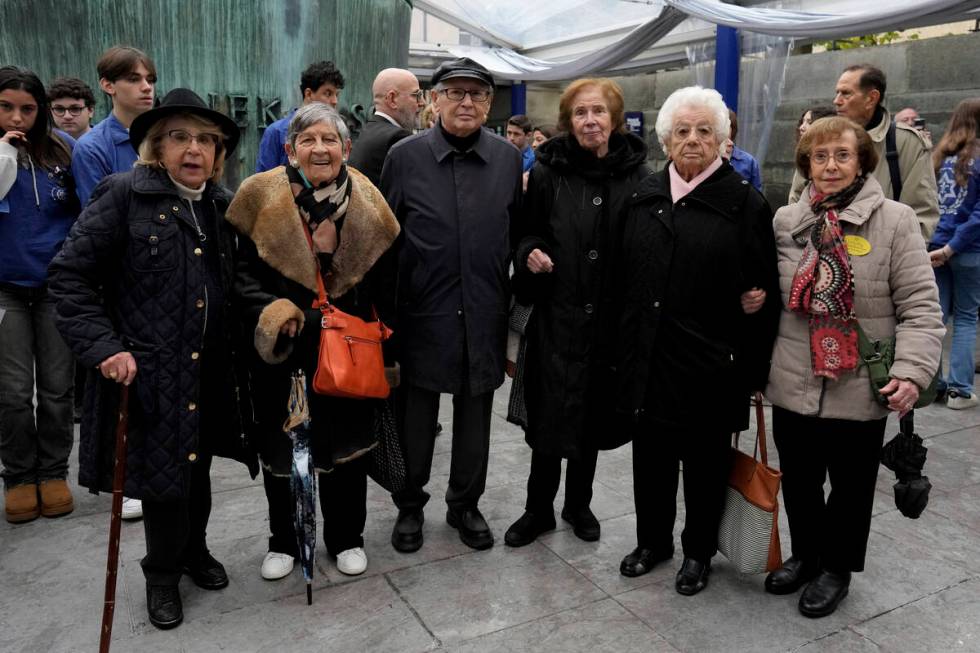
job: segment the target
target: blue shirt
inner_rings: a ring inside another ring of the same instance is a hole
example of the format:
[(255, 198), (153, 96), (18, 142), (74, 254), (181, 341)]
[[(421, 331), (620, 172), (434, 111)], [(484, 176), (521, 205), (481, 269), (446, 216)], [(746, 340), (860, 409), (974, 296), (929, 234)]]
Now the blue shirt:
[(112, 113), (79, 139), (73, 155), (72, 166), (72, 173), (75, 179), (77, 194), (83, 208), (87, 205), (93, 191), (97, 184), (108, 175), (131, 170), (138, 157), (137, 153), (132, 147), (128, 131)]
[(522, 172), (528, 172), (534, 165), (536, 158), (534, 149), (528, 146), (522, 151), (522, 162), (523, 168)]
[(256, 174), (287, 164), (287, 157), (284, 149), (289, 123), (297, 109), (293, 108), (286, 116), (267, 126), (260, 142), (256, 167)]
[(758, 163), (752, 155), (734, 145), (730, 163), (732, 166), (741, 176), (747, 180), (758, 190), (762, 193), (762, 183), (760, 167)]
[(931, 240), (932, 248), (938, 248), (948, 244), (955, 253), (980, 253), (980, 158), (974, 158), (969, 163), (969, 174), (966, 186), (959, 186), (956, 182), (954, 170), (957, 155), (945, 157), (937, 176), (937, 185), (940, 217), (934, 234)]
[[(27, 287), (40, 287), (46, 283), (48, 266), (59, 250), (78, 214), (78, 206), (71, 194), (68, 182), (69, 170), (57, 167), (52, 170), (40, 167), (36, 162), (34, 169), (18, 165), (16, 180), (4, 198), (0, 198), (0, 242), (4, 245), (0, 250), (0, 282)], [(63, 131), (54, 130), (70, 148), (77, 150), (75, 141)]]

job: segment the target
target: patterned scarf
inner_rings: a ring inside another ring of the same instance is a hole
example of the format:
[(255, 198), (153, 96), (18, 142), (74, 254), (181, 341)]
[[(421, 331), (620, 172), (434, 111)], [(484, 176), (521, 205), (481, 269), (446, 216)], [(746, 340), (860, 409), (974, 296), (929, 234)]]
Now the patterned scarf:
[(331, 182), (323, 184), (316, 188), (311, 185), (299, 169), (286, 165), (287, 177), (291, 183), (303, 186), (302, 190), (294, 197), (295, 202), (299, 208), (302, 215), (307, 222), (312, 234), (323, 221), (328, 219), (336, 223), (343, 218), (348, 207), (352, 188), (346, 165), (342, 164), (337, 177)]
[(820, 218), (811, 229), (792, 283), (788, 308), (795, 312), (808, 315), (811, 361), (815, 376), (825, 377), (836, 380), (840, 373), (856, 369), (859, 360), (857, 323), (854, 307), (854, 281), (848, 253), (838, 218), (838, 210), (847, 207), (863, 186), (866, 178), (861, 176), (846, 188), (834, 194), (815, 194), (811, 199), (811, 208)]

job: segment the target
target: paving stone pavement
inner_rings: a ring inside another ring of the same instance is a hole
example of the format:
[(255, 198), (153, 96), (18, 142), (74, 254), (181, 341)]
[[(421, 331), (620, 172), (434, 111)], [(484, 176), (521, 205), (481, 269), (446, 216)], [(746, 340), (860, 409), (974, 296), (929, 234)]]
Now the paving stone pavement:
[[(385, 492), (370, 484), (365, 538), (370, 567), (362, 577), (350, 578), (340, 574), (320, 543), (312, 607), (307, 605), (300, 570), (280, 582), (262, 581), (258, 570), (266, 549), (267, 516), (261, 480), (252, 481), (239, 463), (217, 459), (212, 472), (214, 503), (208, 538), (212, 552), (228, 568), (230, 586), (210, 593), (182, 580), (185, 622), (175, 630), (161, 632), (148, 623), (140, 561), (145, 543), (141, 523), (124, 523), (112, 651), (183, 652), (240, 651), (396, 652), (449, 651), (460, 653), (552, 651), (565, 653), (706, 651), (915, 652), (980, 651), (980, 410), (952, 411), (940, 405), (917, 411), (917, 429), (930, 449), (926, 472), (935, 484), (928, 509), (919, 520), (907, 520), (893, 507), (891, 472), (881, 469), (866, 572), (854, 576), (850, 594), (832, 617), (808, 620), (796, 611), (796, 596), (778, 597), (764, 593), (761, 576), (740, 576), (718, 555), (708, 588), (693, 598), (676, 594), (671, 583), (681, 560), (679, 539), (673, 561), (636, 580), (618, 573), (619, 561), (635, 544), (630, 447), (600, 454), (592, 506), (604, 529), (599, 543), (580, 542), (564, 522), (530, 546), (515, 550), (502, 545), (505, 528), (522, 513), (530, 454), (520, 430), (505, 421), (507, 384), (496, 395), (487, 490), (481, 505), (498, 543), (483, 553), (465, 547), (444, 520), (450, 438), (442, 435), (437, 442), (423, 549), (411, 555), (394, 552), (388, 540), (396, 512)], [(102, 607), (110, 497), (76, 489), (76, 512), (63, 518), (20, 525), (0, 524), (0, 652), (96, 651)], [(440, 420), (451, 431), (451, 404), (446, 398)], [(790, 550), (785, 516), (781, 525), (784, 555)], [(893, 418), (888, 437), (898, 430)]]

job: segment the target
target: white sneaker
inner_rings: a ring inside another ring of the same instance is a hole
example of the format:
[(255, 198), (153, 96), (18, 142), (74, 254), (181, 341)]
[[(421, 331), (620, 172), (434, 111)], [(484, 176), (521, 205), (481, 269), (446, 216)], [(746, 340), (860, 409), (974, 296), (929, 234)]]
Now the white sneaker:
[(948, 392), (946, 406), (955, 410), (960, 410), (974, 407), (980, 404), (977, 394), (971, 392), (968, 396), (961, 394), (958, 391), (952, 390)]
[(287, 554), (269, 551), (266, 555), (261, 566), (261, 574), (264, 579), (269, 580), (278, 580), (290, 574), (294, 567), (294, 557)]
[(123, 498), (121, 514), (121, 518), (125, 520), (133, 520), (142, 518), (143, 514), (141, 500), (124, 497)]
[(366, 554), (363, 548), (358, 547), (346, 550), (338, 554), (336, 564), (338, 570), (346, 575), (355, 576), (363, 573), (366, 569), (368, 563)]

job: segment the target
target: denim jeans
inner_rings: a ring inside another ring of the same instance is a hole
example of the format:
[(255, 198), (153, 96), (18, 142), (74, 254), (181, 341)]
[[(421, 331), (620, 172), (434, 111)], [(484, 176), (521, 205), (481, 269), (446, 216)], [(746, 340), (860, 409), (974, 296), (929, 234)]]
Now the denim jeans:
[(936, 279), (940, 297), (944, 323), (948, 323), (952, 319), (953, 331), (948, 374), (943, 375), (943, 381), (946, 389), (956, 391), (961, 394), (968, 395), (973, 391), (974, 371), (975, 367), (974, 352), (976, 341), (976, 330), (980, 305), (980, 253), (961, 253), (953, 256), (946, 264), (935, 269)]
[[(22, 484), (67, 478), (69, 457), (73, 443), (73, 380), (74, 360), (70, 350), (55, 327), (55, 307), (45, 288), (22, 288), (5, 284), (0, 287), (0, 310), (5, 311), (0, 321), (0, 462), (3, 468), (2, 477), (7, 488)], [(35, 385), (37, 397), (36, 411), (34, 401)]]

